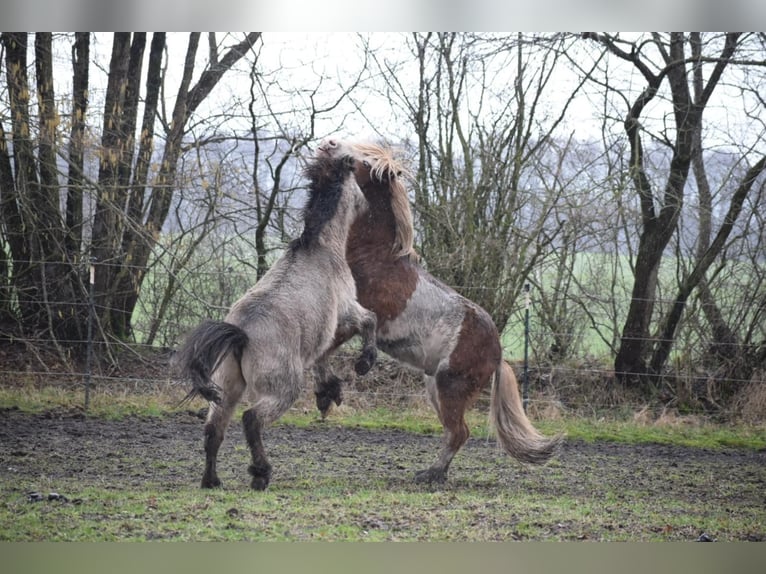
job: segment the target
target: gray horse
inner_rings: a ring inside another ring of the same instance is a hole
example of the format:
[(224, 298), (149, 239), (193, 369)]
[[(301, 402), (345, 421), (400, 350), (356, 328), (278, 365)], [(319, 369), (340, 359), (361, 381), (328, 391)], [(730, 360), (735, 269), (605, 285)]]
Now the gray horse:
[(269, 485), (272, 469), (264, 449), (261, 430), (281, 416), (296, 400), (304, 386), (304, 370), (313, 366), (332, 346), (337, 332), (344, 340), (358, 333), (363, 338), (363, 349), (354, 369), (361, 375), (369, 371), (376, 359), (376, 316), (357, 303), (354, 280), (345, 259), (346, 241), (350, 225), (368, 206), (353, 174), (354, 161), (348, 157), (318, 157), (304, 171), (310, 182), (308, 201), (304, 210), (304, 230), (260, 281), (233, 305), (224, 321), (206, 321), (190, 334), (176, 355), (175, 362), (184, 377), (191, 379), (194, 387), (188, 396), (200, 395), (211, 403), (203, 433), (206, 463), (201, 485), (204, 489), (221, 485), (216, 470), (217, 454), (234, 409), (244, 395), (253, 405), (242, 414), (244, 432), (253, 461), (249, 468), (252, 489), (263, 490)]

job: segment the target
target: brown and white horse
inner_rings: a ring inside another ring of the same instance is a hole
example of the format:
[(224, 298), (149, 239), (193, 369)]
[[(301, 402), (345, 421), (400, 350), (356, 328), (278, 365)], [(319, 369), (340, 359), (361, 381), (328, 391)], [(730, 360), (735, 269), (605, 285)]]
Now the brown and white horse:
[(304, 387), (304, 369), (312, 367), (332, 346), (336, 333), (347, 339), (360, 332), (363, 339), (362, 353), (355, 365), (358, 375), (368, 372), (376, 360), (376, 320), (374, 314), (360, 306), (356, 299), (354, 280), (345, 259), (346, 240), (350, 225), (367, 204), (352, 174), (354, 162), (350, 157), (317, 157), (305, 170), (310, 181), (308, 202), (304, 211), (304, 232), (291, 243), (284, 254), (254, 286), (233, 305), (224, 321), (206, 321), (190, 334), (175, 356), (175, 362), (184, 377), (191, 379), (193, 388), (188, 397), (198, 394), (211, 401), (204, 430), (206, 461), (201, 487), (206, 488), (221, 486), (216, 469), (217, 454), (234, 409), (243, 396), (250, 398), (252, 406), (243, 412), (244, 433), (252, 455), (249, 471), (252, 476), (251, 488), (262, 490), (268, 486), (272, 470), (262, 442), (262, 430), (282, 415), (295, 401)]
[[(328, 139), (320, 144), (317, 154), (329, 157), (349, 156), (354, 157), (356, 178), (370, 208), (357, 217), (350, 230), (347, 242), (346, 257), (356, 283), (358, 302), (377, 315), (377, 347), (394, 358), (424, 372), (427, 394), (444, 428), (443, 448), (433, 465), (415, 474), (416, 482), (444, 482), (452, 459), (468, 438), (469, 432), (463, 415), (492, 380), (490, 419), (503, 450), (521, 462), (539, 464), (546, 462), (555, 452), (563, 437), (547, 438), (539, 433), (525, 415), (513, 369), (503, 358), (497, 327), (486, 311), (428, 273), (418, 262), (413, 246), (412, 218), (403, 177), (403, 168), (390, 147)], [(315, 367), (317, 407), (324, 416), (333, 401), (340, 405), (342, 399), (340, 381), (321, 360)], [(345, 338), (338, 336), (336, 344), (341, 344)]]

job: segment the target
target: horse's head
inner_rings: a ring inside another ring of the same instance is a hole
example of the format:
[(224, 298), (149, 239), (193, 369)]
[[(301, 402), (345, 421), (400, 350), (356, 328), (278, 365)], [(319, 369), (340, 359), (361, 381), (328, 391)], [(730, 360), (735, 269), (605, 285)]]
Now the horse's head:
[(358, 184), (362, 187), (366, 185), (391, 186), (397, 178), (402, 178), (405, 171), (399, 160), (394, 157), (393, 150), (389, 147), (381, 145), (366, 143), (357, 143), (333, 138), (329, 138), (322, 141), (318, 147), (317, 156), (338, 157), (346, 155), (353, 157), (356, 161), (355, 172)]
[(304, 168), (304, 175), (309, 179), (308, 200), (304, 209), (304, 231), (298, 241), (300, 245), (309, 246), (320, 236), (323, 230), (330, 221), (336, 220), (338, 225), (347, 232), (349, 227), (357, 217), (367, 210), (368, 203), (357, 182), (354, 173), (355, 159), (347, 155), (337, 156), (319, 155)]
[(327, 138), (320, 143), (316, 153), (317, 157), (336, 157), (349, 156), (354, 158), (354, 172), (358, 184), (371, 206), (382, 202), (390, 207), (396, 229), (396, 238), (392, 247), (396, 256), (415, 255), (413, 244), (414, 233), (412, 216), (404, 180), (408, 173), (403, 163), (395, 157), (395, 152), (390, 146), (372, 143), (352, 142), (335, 138)]

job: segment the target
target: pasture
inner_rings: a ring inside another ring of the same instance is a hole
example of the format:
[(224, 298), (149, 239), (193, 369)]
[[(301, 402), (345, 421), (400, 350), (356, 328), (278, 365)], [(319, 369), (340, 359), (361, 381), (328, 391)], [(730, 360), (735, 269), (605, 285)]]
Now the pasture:
[(425, 412), (406, 413), (400, 409), (366, 412), (343, 407), (322, 423), (308, 401), (292, 409), (283, 421), (268, 429), (266, 436), (274, 465), (273, 481), (266, 492), (251, 491), (245, 470), (250, 458), (238, 418), (233, 421), (218, 456), (222, 489), (201, 491), (198, 483), (203, 464), (201, 400), (188, 409), (175, 409), (153, 400), (95, 396), (88, 416), (58, 395), (41, 392), (37, 396), (5, 390), (0, 401), (0, 541), (276, 541), (504, 541), (527, 540), (613, 541), (694, 541), (704, 537), (720, 541), (766, 540), (766, 437), (762, 428), (685, 428), (591, 421), (535, 421), (544, 432), (566, 431), (569, 436), (557, 457), (543, 467), (522, 466), (500, 452), (494, 440), (487, 437), (483, 413), (471, 415), (472, 437), (455, 459), (446, 485), (414, 484), (413, 473), (427, 465), (440, 444), (435, 417)]

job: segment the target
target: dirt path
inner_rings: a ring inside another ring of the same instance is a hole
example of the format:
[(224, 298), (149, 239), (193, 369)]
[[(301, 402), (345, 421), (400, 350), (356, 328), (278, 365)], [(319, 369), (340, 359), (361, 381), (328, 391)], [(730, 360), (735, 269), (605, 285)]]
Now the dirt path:
[[(603, 442), (591, 444), (568, 440), (554, 463), (542, 468), (524, 468), (500, 453), (492, 440), (471, 439), (454, 461), (447, 484), (438, 489), (471, 489), (486, 492), (488, 496), (511, 492), (518, 496), (532, 494), (588, 500), (594, 503), (629, 492), (649, 499), (669, 500), (737, 512), (766, 506), (766, 453), (742, 450), (707, 450), (658, 445), (625, 445)], [(25, 414), (13, 409), (0, 412), (0, 478), (19, 492), (55, 488), (56, 480), (65, 479), (121, 488), (148, 485), (165, 488), (196, 486), (202, 473), (202, 421), (189, 412), (154, 418), (132, 418), (116, 421), (89, 419), (65, 413)], [(415, 491), (430, 488), (412, 483), (412, 475), (435, 459), (440, 438), (399, 432), (341, 428), (320, 422), (308, 430), (279, 425), (268, 430), (265, 440), (274, 468), (272, 485), (307, 477), (317, 478), (340, 477), (355, 489), (387, 487)], [(239, 424), (232, 423), (221, 451), (219, 473), (226, 489), (248, 489), (248, 454)], [(766, 524), (745, 536), (754, 541), (766, 537)]]

